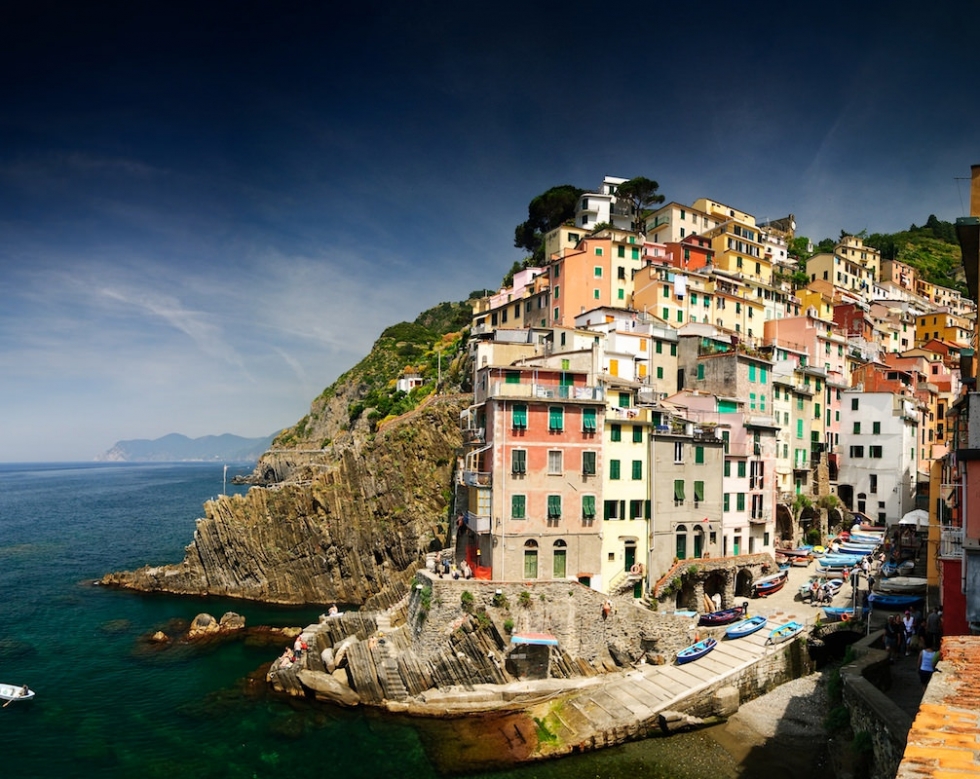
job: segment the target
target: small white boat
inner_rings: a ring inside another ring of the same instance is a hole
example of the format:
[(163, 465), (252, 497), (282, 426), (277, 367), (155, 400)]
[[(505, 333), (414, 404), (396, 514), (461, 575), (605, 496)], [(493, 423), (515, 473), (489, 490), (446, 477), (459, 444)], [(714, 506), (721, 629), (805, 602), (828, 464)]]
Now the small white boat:
[(877, 589), (882, 592), (891, 593), (920, 593), (926, 590), (928, 582), (926, 578), (922, 577), (900, 576), (896, 576), (889, 578), (884, 578), (877, 582)]
[(36, 693), (26, 685), (20, 686), (0, 683), (0, 699), (7, 701), (3, 705), (5, 706), (14, 701), (24, 701), (33, 699)]

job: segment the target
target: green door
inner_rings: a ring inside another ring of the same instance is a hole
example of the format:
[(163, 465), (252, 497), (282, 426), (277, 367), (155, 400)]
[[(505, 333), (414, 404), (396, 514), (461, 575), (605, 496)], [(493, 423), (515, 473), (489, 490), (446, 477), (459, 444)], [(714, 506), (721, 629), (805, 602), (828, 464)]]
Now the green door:
[(566, 549), (554, 549), (553, 578), (558, 579), (564, 579), (566, 576)]
[(536, 579), (538, 575), (538, 555), (537, 550), (526, 549), (524, 555), (524, 578), (529, 579)]
[(733, 554), (737, 556), (740, 552), (741, 536), (734, 536), (733, 543)]
[(703, 534), (696, 532), (694, 538), (694, 557), (699, 559), (702, 555)]
[(636, 562), (636, 547), (632, 544), (627, 544), (624, 548), (624, 562), (625, 570), (629, 571)]

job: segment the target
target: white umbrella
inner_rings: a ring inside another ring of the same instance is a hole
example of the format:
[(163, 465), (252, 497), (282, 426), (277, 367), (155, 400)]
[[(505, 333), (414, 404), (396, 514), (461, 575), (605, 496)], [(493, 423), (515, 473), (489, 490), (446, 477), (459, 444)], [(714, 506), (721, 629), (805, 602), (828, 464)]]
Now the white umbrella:
[(928, 528), (929, 522), (929, 517), (928, 512), (922, 509), (915, 509), (904, 515), (898, 524), (903, 526), (912, 525), (921, 528)]

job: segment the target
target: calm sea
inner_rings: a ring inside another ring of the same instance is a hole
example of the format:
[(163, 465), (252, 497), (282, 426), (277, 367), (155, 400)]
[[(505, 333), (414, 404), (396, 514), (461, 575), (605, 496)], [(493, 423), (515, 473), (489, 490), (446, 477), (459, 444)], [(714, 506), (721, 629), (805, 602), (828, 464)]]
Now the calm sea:
[[(106, 572), (180, 561), (205, 501), (223, 491), (223, 465), (0, 464), (0, 683), (29, 684), (37, 693), (36, 700), (0, 708), (0, 775), (31, 777), (261, 777), (338, 776), (346, 779), (406, 776), (439, 777), (432, 755), (439, 745), (425, 725), (362, 711), (351, 712), (268, 696), (263, 685), (248, 682), (249, 675), (276, 656), (280, 649), (238, 641), (200, 648), (177, 647), (149, 651), (142, 638), (206, 611), (217, 616), (231, 609), (245, 616), (248, 625), (305, 625), (315, 621), (323, 606), (300, 609), (271, 608), (238, 601), (146, 595), (102, 589), (91, 584)], [(668, 779), (725, 779), (738, 773), (727, 754), (706, 734), (689, 734), (506, 771), (473, 775), (503, 779), (639, 776)], [(229, 474), (249, 472), (248, 466), (230, 467)]]

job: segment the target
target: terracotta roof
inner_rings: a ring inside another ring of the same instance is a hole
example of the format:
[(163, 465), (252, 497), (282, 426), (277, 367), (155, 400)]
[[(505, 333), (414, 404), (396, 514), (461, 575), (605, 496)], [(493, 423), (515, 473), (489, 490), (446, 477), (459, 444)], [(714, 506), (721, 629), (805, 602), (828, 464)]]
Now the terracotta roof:
[(938, 779), (956, 779), (980, 774), (980, 637), (957, 636), (944, 638), (938, 672), (932, 677), (908, 736), (904, 755), (895, 779), (919, 779), (923, 777)]

